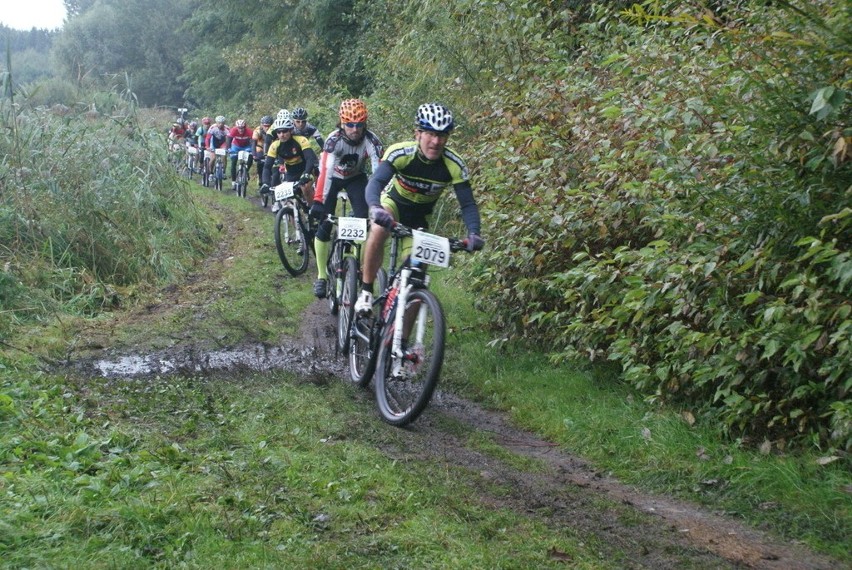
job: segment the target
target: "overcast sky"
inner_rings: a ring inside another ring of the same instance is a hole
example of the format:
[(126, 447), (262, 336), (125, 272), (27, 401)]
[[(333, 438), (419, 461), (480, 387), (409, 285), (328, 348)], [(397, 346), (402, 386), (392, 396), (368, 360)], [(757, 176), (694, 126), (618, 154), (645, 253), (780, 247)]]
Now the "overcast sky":
[(6, 26), (14, 29), (29, 30), (34, 27), (47, 29), (51, 30), (62, 27), (65, 16), (65, 9), (63, 0), (0, 0), (0, 22)]

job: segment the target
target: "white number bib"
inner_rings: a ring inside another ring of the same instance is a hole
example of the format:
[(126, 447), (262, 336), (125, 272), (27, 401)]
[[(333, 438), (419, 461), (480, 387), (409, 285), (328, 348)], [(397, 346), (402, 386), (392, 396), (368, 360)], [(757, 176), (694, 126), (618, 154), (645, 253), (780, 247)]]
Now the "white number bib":
[(365, 240), (367, 236), (367, 220), (362, 218), (346, 217), (339, 217), (337, 221), (339, 239), (361, 242)]
[(445, 268), (449, 266), (450, 250), (449, 240), (450, 239), (414, 229), (412, 233), (413, 239), (412, 253), (411, 255), (412, 259), (420, 262)]
[(227, 152), (227, 150), (222, 148), (218, 148), (214, 150), (214, 154), (218, 156), (225, 156)]
[(275, 199), (277, 201), (285, 200), (293, 197), (294, 193), (293, 189), (294, 183), (292, 182), (285, 182), (274, 187)]

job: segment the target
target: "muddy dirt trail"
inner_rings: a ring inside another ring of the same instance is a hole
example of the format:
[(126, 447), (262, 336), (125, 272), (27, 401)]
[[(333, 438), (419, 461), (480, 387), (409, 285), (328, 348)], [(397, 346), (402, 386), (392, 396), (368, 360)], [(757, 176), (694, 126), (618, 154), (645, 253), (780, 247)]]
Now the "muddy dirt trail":
[[(437, 392), (426, 413), (411, 426), (402, 430), (402, 445), (380, 450), (400, 463), (431, 460), (470, 472), (471, 480), (483, 504), (512, 509), (540, 520), (555, 530), (568, 529), (594, 540), (605, 557), (608, 551), (627, 553), (627, 568), (717, 568), (814, 569), (843, 568), (839, 563), (810, 551), (802, 545), (779, 540), (705, 508), (662, 496), (645, 493), (614, 480), (582, 459), (559, 449), (556, 445), (511, 425), (506, 416), (446, 391)], [(335, 323), (329, 314), (327, 304), (317, 301), (305, 312), (299, 338), (275, 347), (253, 343), (217, 350), (193, 341), (191, 331), (176, 335), (178, 342), (169, 349), (142, 354), (126, 348), (110, 348), (108, 342), (94, 343), (105, 347), (83, 355), (71, 353), (66, 364), (93, 377), (122, 377), (177, 373), (200, 374), (224, 371), (288, 369), (306, 375), (342, 379), (346, 372), (344, 359), (334, 351)], [(184, 303), (197, 303), (199, 294), (216, 289), (209, 284), (228, 255), (233, 236), (223, 235), (217, 252), (190, 280), (193, 286), (173, 288), (162, 293), (169, 299), (158, 307), (147, 307), (138, 315), (141, 320)], [(545, 468), (529, 472), (468, 447), (458, 434), (466, 430), (448, 429), (447, 424), (462, 425), (469, 432), (482, 431), (509, 454), (537, 460)], [(370, 392), (353, 389), (367, 408), (373, 406)], [(562, 552), (549, 552), (552, 559), (561, 560)]]

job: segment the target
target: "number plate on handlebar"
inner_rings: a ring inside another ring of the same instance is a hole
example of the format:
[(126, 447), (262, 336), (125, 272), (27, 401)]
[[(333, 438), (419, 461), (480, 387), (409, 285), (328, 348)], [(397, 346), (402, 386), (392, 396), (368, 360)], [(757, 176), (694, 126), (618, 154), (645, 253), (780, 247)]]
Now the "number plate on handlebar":
[(222, 148), (218, 148), (214, 150), (215, 155), (220, 156), (225, 156), (227, 152), (227, 150)]
[(338, 231), (338, 238), (344, 240), (350, 240), (358, 242), (364, 241), (367, 236), (367, 220), (363, 218), (345, 217), (339, 217), (337, 221)]
[(242, 150), (238, 152), (237, 157), (238, 155), (238, 160), (242, 162), (247, 162), (250, 155), (251, 154), (247, 151)]
[(284, 182), (273, 188), (275, 195), (275, 200), (278, 201), (288, 199), (294, 197), (294, 182)]
[(446, 268), (449, 266), (450, 252), (450, 246), (449, 239), (444, 237), (416, 230), (412, 230), (413, 243), (411, 256), (413, 260), (427, 264)]

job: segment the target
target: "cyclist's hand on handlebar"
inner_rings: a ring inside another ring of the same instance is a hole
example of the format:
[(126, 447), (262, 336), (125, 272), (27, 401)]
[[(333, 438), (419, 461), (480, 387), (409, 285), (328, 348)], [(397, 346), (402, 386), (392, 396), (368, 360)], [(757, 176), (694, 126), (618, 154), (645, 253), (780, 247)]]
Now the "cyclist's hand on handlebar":
[(309, 214), (312, 217), (318, 220), (322, 220), (325, 216), (325, 209), (323, 204), (319, 201), (315, 201), (311, 206)]
[(379, 206), (374, 206), (370, 208), (370, 214), (373, 222), (382, 227), (389, 228), (394, 224), (394, 217), (385, 209)]
[(309, 174), (304, 174), (298, 179), (297, 184), (299, 186), (304, 186), (308, 184), (313, 181), (313, 177)]
[(484, 247), (484, 240), (477, 234), (471, 233), (465, 241), (466, 243), (466, 248), (468, 252), (479, 251)]

